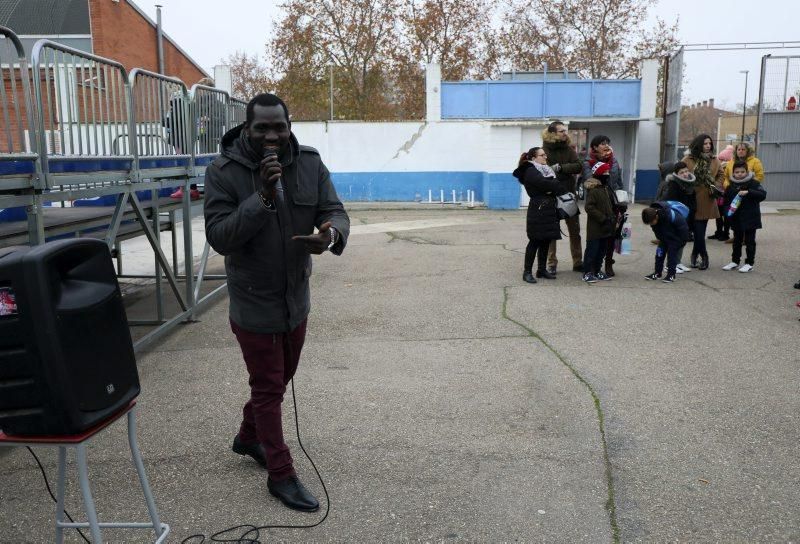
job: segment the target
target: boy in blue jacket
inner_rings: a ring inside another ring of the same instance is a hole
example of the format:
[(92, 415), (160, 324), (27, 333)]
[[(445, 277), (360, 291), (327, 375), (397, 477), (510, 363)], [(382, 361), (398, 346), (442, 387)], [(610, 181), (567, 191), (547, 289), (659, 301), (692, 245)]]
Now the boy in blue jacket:
[(656, 280), (661, 278), (665, 259), (667, 260), (667, 276), (662, 280), (665, 284), (675, 282), (676, 270), (680, 250), (690, 238), (689, 230), (685, 217), (678, 211), (674, 210), (665, 202), (655, 202), (642, 211), (642, 219), (644, 223), (650, 225), (659, 243), (656, 251), (655, 272), (644, 277), (648, 280)]

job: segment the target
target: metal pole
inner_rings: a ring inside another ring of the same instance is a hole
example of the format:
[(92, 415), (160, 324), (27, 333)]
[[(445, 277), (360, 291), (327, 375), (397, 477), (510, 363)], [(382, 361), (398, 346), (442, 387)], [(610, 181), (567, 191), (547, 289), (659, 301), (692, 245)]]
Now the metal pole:
[(748, 70), (740, 71), (740, 73), (745, 73), (745, 82), (744, 97), (742, 117), (742, 121), (741, 136), (740, 141), (744, 143), (745, 128), (746, 108), (748, 75), (749, 71)]
[(158, 62), (158, 72), (163, 75), (165, 75), (164, 57), (163, 44), (163, 37), (162, 24), (161, 11), (162, 5), (156, 5), (157, 11), (157, 40)]
[(334, 118), (334, 114), (333, 91), (334, 87), (333, 78), (333, 64), (329, 65), (330, 71), (330, 100), (329, 98), (330, 105), (330, 120), (332, 121)]

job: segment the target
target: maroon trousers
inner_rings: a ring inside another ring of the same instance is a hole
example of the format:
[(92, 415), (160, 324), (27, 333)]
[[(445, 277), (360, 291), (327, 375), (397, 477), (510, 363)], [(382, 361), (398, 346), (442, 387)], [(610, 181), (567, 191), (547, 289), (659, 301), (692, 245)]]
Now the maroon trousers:
[(281, 405), (287, 385), (294, 375), (297, 368), (305, 337), (307, 320), (304, 320), (298, 327), (287, 333), (263, 334), (244, 330), (231, 321), (231, 328), (239, 342), (248, 371), (251, 396), (243, 409), (243, 419), (240, 427), (239, 438), (244, 444), (262, 443), (266, 455), (267, 467), (270, 478), (276, 481), (282, 480), (294, 475), (293, 463), (288, 446), (284, 442), (283, 435)]

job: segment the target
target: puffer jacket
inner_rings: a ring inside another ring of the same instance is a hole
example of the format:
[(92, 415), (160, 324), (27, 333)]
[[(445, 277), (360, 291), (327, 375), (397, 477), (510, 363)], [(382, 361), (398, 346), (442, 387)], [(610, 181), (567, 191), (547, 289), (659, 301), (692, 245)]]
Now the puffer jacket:
[(673, 174), (669, 174), (666, 178), (667, 185), (664, 192), (658, 200), (678, 201), (686, 205), (690, 212), (687, 221), (690, 225), (693, 221), (696, 210), (696, 197), (693, 185), (696, 181), (694, 175), (690, 174), (690, 177), (685, 184), (680, 181), (677, 175)]
[(609, 188), (596, 178), (591, 178), (584, 182), (586, 193), (585, 211), (587, 215), (587, 219), (586, 236), (587, 240), (592, 240), (611, 237), (614, 235), (616, 215), (613, 208), (612, 201)]
[(748, 195), (743, 196), (737, 209), (729, 219), (729, 223), (734, 231), (742, 231), (762, 228), (760, 204), (766, 197), (766, 191), (760, 183), (756, 180), (753, 172), (749, 172), (747, 176), (743, 180), (734, 182), (734, 179), (729, 180), (729, 185), (725, 195), (726, 202), (730, 203), (739, 191), (746, 190)]
[(525, 162), (514, 170), (513, 174), (525, 188), (530, 200), (527, 213), (526, 230), (529, 240), (556, 240), (561, 239), (561, 234), (555, 196), (566, 192), (555, 177), (545, 177), (535, 168), (531, 162)]
[[(749, 153), (745, 160), (749, 172), (752, 172), (756, 181), (763, 183), (765, 178), (764, 176), (763, 163), (755, 155), (752, 149), (749, 149)], [(736, 159), (725, 162), (724, 177), (725, 175), (724, 188), (727, 189), (729, 185), (729, 181), (732, 176), (733, 166), (736, 161)]]
[[(694, 220), (701, 221), (720, 218), (716, 197), (709, 192), (708, 188), (704, 186), (696, 185), (695, 191), (696, 206)], [(724, 172), (719, 161), (715, 156), (710, 159), (709, 171), (715, 185), (719, 190), (723, 190), (724, 180)], [(692, 155), (687, 152), (684, 156), (683, 161), (693, 174), (697, 165), (697, 161)]]
[(222, 140), (222, 154), (207, 169), (205, 179), (205, 227), (207, 240), (216, 251), (224, 255), (230, 301), (230, 319), (243, 329), (259, 333), (275, 333), (293, 330), (308, 316), (310, 309), (309, 279), (312, 271), (311, 257), (303, 243), (292, 240), (292, 236), (312, 234), (314, 229), (329, 221), (340, 235), (331, 252), (340, 255), (346, 244), (349, 231), (349, 219), (331, 181), (329, 173), (315, 148), (300, 146), (292, 133), (289, 150), (281, 159), (282, 168), (283, 202), (275, 202), (276, 210), (267, 210), (256, 191), (260, 186), (259, 165), (248, 153), (242, 144), (241, 125), (225, 134)]
[(571, 140), (568, 138), (564, 141), (559, 140), (556, 133), (550, 132), (545, 129), (542, 133), (543, 148), (547, 155), (548, 165), (560, 164), (560, 169), (556, 176), (565, 191), (574, 193), (576, 190), (576, 176), (581, 173), (582, 169), (581, 163), (576, 152), (572, 146)]

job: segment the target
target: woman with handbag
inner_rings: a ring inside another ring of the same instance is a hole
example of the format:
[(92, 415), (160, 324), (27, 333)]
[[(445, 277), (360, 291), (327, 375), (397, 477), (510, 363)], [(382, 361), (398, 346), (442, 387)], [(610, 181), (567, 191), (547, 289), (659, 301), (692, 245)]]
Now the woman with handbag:
[(555, 279), (556, 275), (549, 273), (546, 269), (547, 252), (551, 241), (561, 239), (561, 234), (556, 200), (556, 196), (565, 193), (552, 168), (547, 165), (547, 155), (543, 148), (535, 147), (521, 155), (518, 166), (512, 173), (525, 188), (530, 198), (527, 215), (526, 230), (529, 242), (526, 248), (524, 265), (523, 280), (529, 283), (538, 283), (532, 273), (533, 262), (538, 256), (536, 278)]
[(693, 223), (690, 227), (693, 233), (694, 239), (691, 261), (691, 267), (706, 270), (709, 266), (709, 259), (706, 247), (706, 232), (708, 221), (720, 217), (717, 201), (718, 197), (723, 195), (724, 172), (718, 159), (714, 154), (714, 148), (712, 138), (706, 134), (699, 134), (691, 142), (683, 160), (696, 179), (695, 186), (695, 193), (696, 209)]

